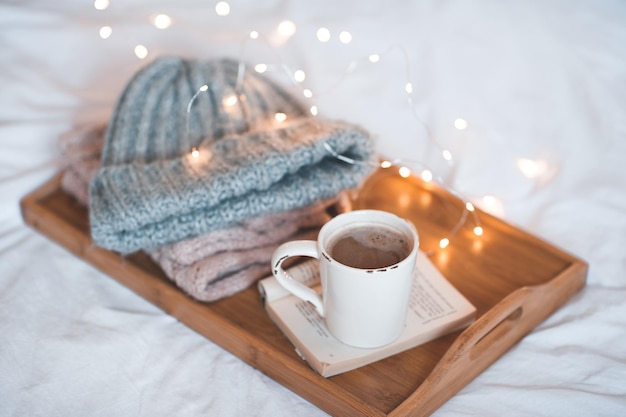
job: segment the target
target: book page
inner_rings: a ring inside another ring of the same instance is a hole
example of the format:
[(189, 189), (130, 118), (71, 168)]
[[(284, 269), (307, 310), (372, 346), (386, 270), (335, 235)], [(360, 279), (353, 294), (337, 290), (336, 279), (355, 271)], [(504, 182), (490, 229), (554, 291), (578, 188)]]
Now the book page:
[(410, 313), (414, 314), (422, 323), (428, 323), (429, 321), (437, 319), (455, 311), (455, 309), (432, 285), (427, 279), (420, 279), (415, 282), (409, 303)]
[(303, 300), (299, 300), (295, 303), (295, 307), (305, 320), (310, 327), (313, 332), (319, 337), (326, 339), (334, 338), (329, 332), (326, 327), (325, 323), (319, 315), (313, 306)]
[[(418, 254), (418, 261), (416, 269), (416, 277), (412, 289), (408, 314), (407, 321), (414, 321), (423, 325), (439, 320), (455, 313), (460, 309), (474, 308), (441, 274), (437, 268), (429, 261), (423, 253)], [(407, 323), (407, 325), (412, 325), (412, 323)]]
[[(285, 270), (286, 275), (293, 279), (302, 283), (307, 286), (312, 287), (319, 283), (319, 263), (317, 259), (312, 259), (300, 263), (292, 267)], [(281, 286), (275, 278), (271, 276), (260, 281), (258, 286), (261, 297), (262, 303), (271, 301), (290, 295), (288, 291)]]
[[(419, 252), (405, 329), (401, 336), (392, 344), (379, 348), (367, 349), (348, 346), (334, 338), (313, 306), (284, 291), (286, 294), (272, 302), (266, 307), (270, 315), (296, 347), (300, 354), (322, 375), (328, 376), (355, 368), (436, 338), (466, 325), (472, 320), (475, 309), (441, 274), (426, 256)], [(301, 268), (298, 273), (307, 271)], [(272, 277), (265, 280), (276, 280)]]

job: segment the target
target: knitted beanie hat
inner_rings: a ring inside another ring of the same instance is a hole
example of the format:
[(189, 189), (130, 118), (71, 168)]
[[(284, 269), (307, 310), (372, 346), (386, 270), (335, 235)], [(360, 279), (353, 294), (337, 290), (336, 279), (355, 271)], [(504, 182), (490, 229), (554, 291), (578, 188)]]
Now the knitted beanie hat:
[[(249, 218), (306, 206), (317, 200), (335, 197), (340, 191), (358, 186), (376, 165), (373, 144), (366, 132), (354, 125), (311, 117), (304, 107), (282, 87), (268, 78), (249, 71), (238, 81), (239, 63), (231, 60), (199, 61), (163, 56), (142, 69), (129, 82), (119, 100), (107, 130), (101, 168), (90, 184), (89, 209), (92, 238), (97, 245), (124, 253), (160, 246), (224, 227)], [(339, 153), (357, 162), (351, 163), (340, 160), (330, 153)], [(285, 114), (286, 120), (280, 123), (274, 118), (277, 113)]]

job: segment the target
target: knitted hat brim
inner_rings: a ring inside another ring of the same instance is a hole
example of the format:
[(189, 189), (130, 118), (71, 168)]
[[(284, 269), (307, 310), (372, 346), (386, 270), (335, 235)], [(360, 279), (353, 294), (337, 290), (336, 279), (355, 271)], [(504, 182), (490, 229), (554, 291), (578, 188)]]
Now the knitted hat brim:
[[(201, 143), (197, 160), (189, 153), (180, 157), (143, 164), (132, 163), (103, 167), (91, 184), (90, 195), (100, 197), (91, 201), (90, 218), (93, 241), (103, 247), (126, 253), (153, 247), (191, 237), (250, 218), (270, 213), (289, 210), (311, 204), (317, 200), (334, 197), (343, 190), (356, 187), (372, 170), (375, 163), (372, 143), (367, 133), (355, 126), (340, 122), (323, 122), (314, 118), (304, 118), (273, 129), (225, 137), (215, 142)], [(355, 160), (354, 164), (341, 161), (330, 154), (325, 143), (335, 151)]]
[[(344, 189), (354, 187), (361, 182), (374, 165), (372, 143), (367, 133), (356, 126), (314, 118), (296, 97), (276, 82), (253, 71), (240, 72), (240, 63), (232, 60), (199, 61), (172, 57), (160, 57), (134, 75), (122, 93), (107, 129), (100, 170), (90, 185), (89, 193), (91, 234), (97, 245), (124, 253), (156, 247), (224, 227), (245, 219), (304, 206), (317, 200), (334, 197)], [(333, 157), (326, 146), (355, 160), (355, 164), (343, 162)], [(277, 123), (276, 113), (282, 113), (287, 121)], [(192, 149), (199, 151), (199, 155), (192, 154)]]

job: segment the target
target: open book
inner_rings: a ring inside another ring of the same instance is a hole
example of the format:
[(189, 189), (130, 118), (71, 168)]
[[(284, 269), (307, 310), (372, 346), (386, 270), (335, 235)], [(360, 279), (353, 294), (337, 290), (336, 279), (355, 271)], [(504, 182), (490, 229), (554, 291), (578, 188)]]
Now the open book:
[[(323, 320), (311, 305), (294, 296), (283, 288), (272, 275), (259, 281), (259, 289), (263, 305), (270, 317), (295, 347), (296, 351), (315, 370), (325, 378), (352, 370), (424, 343), (467, 326), (475, 319), (476, 308), (445, 279), (424, 253), (420, 252), (417, 259), (414, 280), (405, 330), (397, 340), (388, 345), (377, 348), (357, 348), (344, 344), (333, 337), (327, 329)], [(290, 277), (320, 291), (318, 260), (308, 260), (286, 270)]]

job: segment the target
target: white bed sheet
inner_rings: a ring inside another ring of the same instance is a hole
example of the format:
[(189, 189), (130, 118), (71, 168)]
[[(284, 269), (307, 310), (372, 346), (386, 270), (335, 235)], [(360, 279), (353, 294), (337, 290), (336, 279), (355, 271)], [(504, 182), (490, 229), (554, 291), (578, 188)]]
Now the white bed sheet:
[[(112, 0), (106, 10), (96, 10), (92, 1), (5, 1), (0, 4), (0, 414), (4, 416), (202, 416), (321, 416), (325, 413), (220, 348), (23, 224), (18, 207), (19, 199), (51, 177), (58, 168), (57, 136), (76, 125), (107, 120), (120, 90), (134, 72), (159, 54), (205, 57), (240, 56), (242, 41), (254, 29), (275, 46), (246, 42), (246, 61), (281, 64), (306, 71), (306, 85), (319, 96), (320, 115), (348, 119), (373, 131), (381, 155), (425, 161), (435, 172), (450, 173), (425, 152), (425, 136), (406, 104), (405, 82), (411, 79), (416, 112), (438, 142), (453, 152), (455, 165), (451, 184), (478, 205), (590, 262), (587, 287), (433, 414), (437, 416), (626, 416), (626, 8), (624, 1), (531, 1), (527, 2), (461, 1), (231, 1), (230, 16), (216, 16), (214, 1), (170, 1)], [(519, 158), (535, 161), (540, 175), (529, 180), (517, 167)], [(297, 31), (289, 39), (276, 33), (275, 27), (286, 18), (295, 23)], [(156, 29), (150, 21), (157, 13), (168, 13), (174, 22), (169, 29)], [(329, 28), (332, 40), (323, 44), (314, 35), (319, 27)], [(142, 61), (133, 53), (137, 43), (146, 46), (149, 55)], [(353, 36), (349, 44), (339, 42), (338, 33), (345, 30)], [(98, 36), (101, 26), (113, 28), (108, 40)], [(366, 57), (381, 52), (381, 61), (373, 66)], [(453, 121), (466, 119), (467, 129), (457, 130)]]

